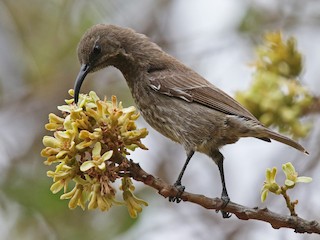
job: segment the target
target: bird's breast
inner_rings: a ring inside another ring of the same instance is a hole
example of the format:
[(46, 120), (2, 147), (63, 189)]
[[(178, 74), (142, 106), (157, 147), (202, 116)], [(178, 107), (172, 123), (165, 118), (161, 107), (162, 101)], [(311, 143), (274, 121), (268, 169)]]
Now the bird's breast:
[(218, 111), (209, 108), (200, 104), (193, 102), (188, 102), (181, 99), (165, 95), (153, 90), (146, 82), (142, 80), (130, 85), (129, 86), (136, 104), (139, 109), (141, 114), (148, 124), (160, 133), (172, 140), (181, 144), (186, 148), (195, 150), (206, 153), (213, 149), (217, 149), (223, 145), (236, 142), (238, 138), (237, 136), (230, 134), (230, 130), (226, 124), (226, 119), (227, 115)]

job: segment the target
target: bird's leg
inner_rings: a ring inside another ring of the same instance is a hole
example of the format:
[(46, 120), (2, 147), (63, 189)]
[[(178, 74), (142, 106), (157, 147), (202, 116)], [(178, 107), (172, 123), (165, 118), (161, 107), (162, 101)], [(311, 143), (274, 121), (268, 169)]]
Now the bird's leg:
[(180, 198), (182, 194), (184, 191), (185, 187), (181, 184), (181, 180), (188, 164), (194, 153), (194, 152), (192, 149), (191, 151), (187, 153), (187, 158), (183, 167), (178, 177), (178, 178), (174, 184), (174, 185), (179, 191), (179, 193), (174, 197), (169, 197), (169, 201), (171, 202), (175, 202), (179, 203), (181, 200)]
[[(222, 209), (229, 203), (230, 199), (228, 195), (225, 181), (224, 170), (223, 164), (224, 158), (222, 154), (218, 151), (212, 156), (212, 157), (217, 164), (219, 169), (221, 179), (222, 187), (222, 191), (221, 198), (224, 203), (222, 206)], [(231, 214), (227, 212), (223, 211), (221, 211), (223, 218), (230, 218), (231, 216)]]

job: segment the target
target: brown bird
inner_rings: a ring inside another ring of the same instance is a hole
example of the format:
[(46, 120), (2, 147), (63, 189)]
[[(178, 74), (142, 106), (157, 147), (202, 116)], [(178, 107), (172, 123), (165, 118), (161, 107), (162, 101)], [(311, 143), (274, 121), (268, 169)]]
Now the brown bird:
[[(230, 200), (226, 188), (223, 166), (224, 157), (219, 150), (223, 145), (235, 143), (242, 137), (254, 137), (269, 142), (273, 139), (288, 145), (304, 153), (308, 154), (304, 147), (293, 140), (270, 130), (265, 127), (247, 110), (231, 97), (216, 87), (201, 76), (165, 52), (157, 45), (149, 40), (145, 35), (137, 33), (132, 29), (111, 25), (100, 24), (92, 27), (83, 36), (78, 47), (78, 57), (81, 64), (81, 69), (76, 79), (74, 100), (76, 104), (81, 86), (87, 74), (109, 66), (115, 67), (121, 71), (126, 80), (136, 104), (145, 120), (156, 130), (173, 141), (182, 144), (186, 151), (187, 159), (174, 185), (180, 190), (180, 194), (168, 200), (179, 202), (184, 188), (181, 183), (181, 179), (188, 164), (195, 151), (201, 152), (211, 157), (218, 166), (222, 184), (222, 192), (221, 196), (225, 207)], [(224, 218), (230, 217), (230, 213), (222, 212)]]

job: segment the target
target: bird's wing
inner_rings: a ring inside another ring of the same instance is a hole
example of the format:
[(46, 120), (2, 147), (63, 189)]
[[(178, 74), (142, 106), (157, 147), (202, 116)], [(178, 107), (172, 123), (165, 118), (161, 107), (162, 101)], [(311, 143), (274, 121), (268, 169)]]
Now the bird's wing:
[(150, 75), (149, 80), (149, 85), (153, 90), (166, 95), (174, 97), (180, 98), (188, 102), (196, 102), (208, 107), (227, 114), (240, 116), (249, 119), (259, 122), (252, 114), (231, 97), (221, 90), (219, 89), (196, 73), (187, 69), (187, 71), (182, 73), (173, 71), (158, 71), (155, 73)]

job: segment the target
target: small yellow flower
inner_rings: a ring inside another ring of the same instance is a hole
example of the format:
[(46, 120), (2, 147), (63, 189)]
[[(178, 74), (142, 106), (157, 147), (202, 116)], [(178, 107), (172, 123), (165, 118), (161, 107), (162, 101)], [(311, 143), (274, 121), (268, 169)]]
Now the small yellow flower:
[(312, 178), (308, 177), (303, 177), (305, 176), (298, 177), (298, 173), (296, 172), (294, 167), (291, 162), (289, 162), (287, 163), (282, 165), (283, 172), (285, 173), (286, 177), (285, 184), (287, 188), (292, 188), (294, 187), (296, 183), (301, 182), (308, 183), (312, 181)]
[(91, 193), (90, 194), (90, 200), (88, 205), (88, 209), (94, 209), (98, 208), (102, 210), (102, 211), (106, 211), (110, 209), (112, 205), (112, 202), (110, 198), (112, 196), (109, 196), (109, 200), (106, 196), (102, 196), (101, 193), (100, 189), (100, 185), (98, 182), (91, 187), (93, 188)]
[(73, 209), (79, 206), (84, 210), (85, 208), (85, 201), (86, 201), (85, 197), (85, 193), (83, 190), (83, 186), (80, 184), (76, 184), (76, 185), (71, 191), (64, 194), (60, 196), (60, 199), (70, 199), (69, 203), (68, 205), (70, 209)]
[(106, 169), (106, 165), (105, 161), (109, 160), (112, 156), (113, 152), (112, 150), (108, 151), (101, 156), (100, 154), (101, 150), (101, 143), (99, 142), (97, 142), (94, 147), (92, 151), (92, 160), (88, 161), (86, 161), (80, 166), (80, 170), (83, 172), (84, 172), (94, 167), (101, 170), (105, 170)]
[(52, 184), (50, 188), (50, 191), (55, 194), (56, 193), (63, 189), (66, 185), (68, 182), (63, 179), (62, 179), (60, 180), (59, 180)]
[(61, 162), (56, 168), (55, 172), (51, 171), (49, 171), (47, 172), (47, 176), (53, 178), (54, 183), (52, 184), (50, 188), (51, 192), (55, 194), (61, 190), (64, 189), (64, 192), (66, 192), (69, 182), (76, 176), (76, 172), (75, 169), (66, 165), (65, 162)]
[(74, 156), (75, 152), (75, 132), (71, 130), (66, 130), (68, 131), (58, 131), (54, 132), (54, 137), (48, 136), (44, 136), (43, 141), (43, 143), (46, 148), (41, 151), (41, 156), (46, 157), (47, 157), (47, 161), (44, 162), (49, 165), (53, 162), (64, 160), (66, 158), (71, 158)]
[(148, 206), (148, 203), (143, 200), (136, 197), (131, 191), (128, 190), (123, 192), (123, 198), (127, 206), (127, 207), (129, 214), (132, 218), (136, 218), (139, 212), (140, 213), (142, 210), (142, 206)]
[(79, 134), (79, 138), (84, 141), (82, 141), (78, 144), (76, 145), (76, 149), (79, 150), (85, 149), (85, 148), (89, 147), (98, 141), (99, 141), (102, 139), (103, 133), (101, 128), (97, 128), (92, 132), (90, 132), (86, 130), (81, 130)]
[(45, 125), (45, 128), (50, 131), (55, 131), (64, 129), (63, 128), (64, 118), (62, 118), (52, 113), (50, 113), (49, 116), (49, 123)]
[(281, 193), (281, 189), (279, 185), (277, 184), (275, 179), (276, 177), (277, 172), (277, 168), (273, 167), (272, 170), (268, 168), (266, 172), (266, 179), (263, 186), (261, 193), (261, 200), (263, 203), (266, 199), (268, 195), (268, 192), (270, 192), (274, 193), (278, 195)]
[(143, 200), (136, 197), (133, 193), (133, 192), (135, 188), (133, 184), (131, 179), (129, 178), (124, 177), (123, 179), (122, 177), (122, 184), (120, 187), (121, 190), (123, 190), (123, 198), (127, 207), (129, 214), (132, 218), (136, 218), (139, 212), (140, 213), (142, 210), (142, 206), (148, 206), (148, 203)]

